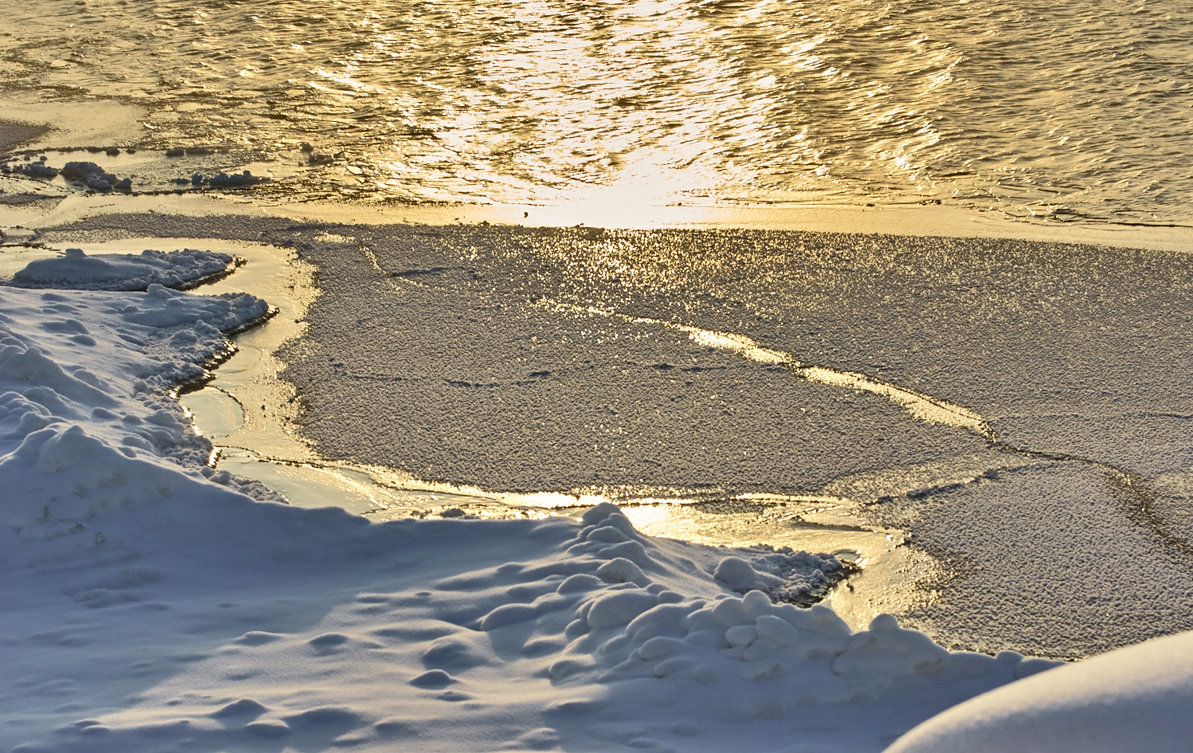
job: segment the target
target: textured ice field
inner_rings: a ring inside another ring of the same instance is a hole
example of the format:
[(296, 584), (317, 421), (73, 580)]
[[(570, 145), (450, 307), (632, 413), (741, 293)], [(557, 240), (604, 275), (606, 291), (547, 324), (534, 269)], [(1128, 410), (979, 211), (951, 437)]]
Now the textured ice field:
[(542, 230), (492, 227), (356, 228), (295, 230), (281, 235), (319, 268), (323, 293), (309, 313), (309, 334), (282, 353), (304, 405), (303, 428), (325, 455), (402, 468), (420, 476), (500, 490), (599, 490), (622, 499), (659, 493), (705, 499), (761, 492), (849, 499), (864, 518), (897, 526), (953, 569), (930, 603), (907, 617), (960, 646), (993, 650), (1007, 645), (1058, 656), (1079, 656), (1192, 625), (1186, 496), (1193, 453), (1193, 352), (1186, 343), (1193, 302), (1193, 260), (1183, 254), (1028, 242), (733, 231)]

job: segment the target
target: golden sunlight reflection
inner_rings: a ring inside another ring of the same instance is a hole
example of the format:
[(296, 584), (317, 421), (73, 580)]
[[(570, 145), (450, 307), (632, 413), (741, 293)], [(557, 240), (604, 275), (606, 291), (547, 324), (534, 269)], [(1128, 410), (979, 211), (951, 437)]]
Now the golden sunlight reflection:
[[(609, 183), (578, 186), (568, 191), (557, 201), (549, 205), (547, 214), (564, 224), (647, 226), (657, 217), (659, 208), (683, 204), (694, 188), (712, 189), (716, 177), (694, 165), (700, 155), (702, 144), (693, 143), (677, 148), (672, 153), (659, 148), (647, 154), (634, 155), (635, 161), (630, 163), (620, 162), (616, 168), (616, 175)], [(675, 168), (678, 164), (687, 168)]]
[(855, 629), (863, 629), (877, 614), (905, 612), (934, 599), (932, 592), (907, 587), (910, 583), (927, 583), (941, 572), (939, 563), (925, 553), (905, 546), (903, 535), (893, 531), (841, 523), (851, 519), (836, 509), (843, 505), (813, 498), (763, 496), (728, 499), (718, 502), (687, 505), (657, 505), (623, 506), (622, 511), (638, 530), (648, 535), (719, 546), (748, 547), (765, 544), (776, 548), (787, 546), (797, 550), (831, 554), (861, 569), (849, 579), (849, 587), (835, 589), (825, 601)]
[[(629, 0), (625, 2), (341, 0), (337, 2), (205, 3), (159, 0), (134, 19), (118, 0), (87, 0), (70, 27), (45, 21), (49, 0), (13, 5), (5, 21), (23, 33), (0, 39), (5, 75), (0, 88), (78, 91), (97, 101), (136, 99), (154, 103), (141, 122), (148, 136), (142, 147), (217, 146), (275, 166), (273, 181), (256, 189), (292, 198), (388, 203), (559, 206), (577, 221), (600, 222), (607, 214), (643, 214), (642, 206), (946, 203), (1051, 219), (1187, 223), (1193, 179), (1180, 157), (1190, 152), (1188, 63), (1190, 4), (1142, 4), (1126, 24), (1118, 5), (1055, 6), (1046, 24), (1022, 4), (977, 0), (962, 4), (689, 0)], [(65, 50), (71, 59), (47, 61), (45, 50)], [(80, 32), (104, 44), (78, 44)]]
[(748, 361), (767, 366), (782, 366), (795, 376), (810, 381), (872, 394), (898, 405), (909, 414), (922, 421), (965, 429), (988, 439), (994, 439), (993, 430), (980, 414), (964, 407), (859, 373), (845, 371), (801, 362), (791, 354), (763, 347), (745, 335), (707, 330), (671, 321), (626, 315), (593, 307), (580, 307), (570, 304), (543, 299), (539, 304), (560, 311), (599, 315), (644, 324), (659, 326), (685, 333), (696, 343), (702, 346), (727, 350)]

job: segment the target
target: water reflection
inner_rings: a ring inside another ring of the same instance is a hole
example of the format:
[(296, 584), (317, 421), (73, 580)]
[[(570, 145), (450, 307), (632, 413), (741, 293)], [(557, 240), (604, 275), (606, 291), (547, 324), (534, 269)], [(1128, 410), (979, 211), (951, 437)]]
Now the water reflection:
[(293, 195), (424, 201), (555, 203), (615, 194), (625, 203), (940, 201), (1001, 208), (1013, 214), (1187, 222), (1193, 178), (1178, 167), (1193, 148), (1186, 117), (1193, 100), (1193, 7), (1174, 2), (1040, 4), (1034, 0), (972, 0), (963, 3), (692, 0), (613, 2), (606, 0), (385, 0), (245, 2), (154, 0), (130, 9), (118, 0), (82, 0), (67, 24), (52, 0), (31, 0), (9, 11), (16, 34), (0, 35), (2, 88), (128, 100), (145, 105), (148, 142), (220, 144), (306, 165), (305, 174), (271, 188)]

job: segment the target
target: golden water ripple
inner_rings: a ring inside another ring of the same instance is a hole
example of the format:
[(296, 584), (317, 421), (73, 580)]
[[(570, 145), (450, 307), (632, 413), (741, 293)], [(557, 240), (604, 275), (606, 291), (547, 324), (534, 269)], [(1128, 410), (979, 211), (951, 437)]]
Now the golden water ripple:
[(67, 18), (55, 0), (29, 0), (8, 11), (7, 32), (0, 32), (0, 91), (121, 99), (146, 106), (147, 144), (208, 143), (309, 167), (283, 187), (301, 197), (519, 203), (598, 201), (621, 203), (953, 202), (1021, 216), (1185, 224), (1193, 175), (1180, 168), (1193, 151), (1188, 115), (1193, 99), (1193, 6), (1180, 2), (1042, 3), (1037, 0), (973, 0), (964, 3), (770, 0), (559, 0), (266, 2), (79, 0)]

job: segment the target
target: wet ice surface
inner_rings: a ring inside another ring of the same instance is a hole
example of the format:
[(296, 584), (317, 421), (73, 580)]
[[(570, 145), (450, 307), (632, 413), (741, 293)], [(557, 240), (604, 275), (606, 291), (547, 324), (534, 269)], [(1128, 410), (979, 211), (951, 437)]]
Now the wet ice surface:
[[(954, 572), (909, 620), (960, 646), (992, 650), (1008, 647), (1071, 657), (1191, 626), (1181, 497), (1157, 495), (1150, 478), (1179, 489), (1193, 444), (1178, 430), (1190, 403), (1190, 352), (1185, 346), (1193, 263), (1180, 254), (1019, 242), (729, 231), (538, 230), (486, 227), (287, 230), (271, 240), (298, 243), (302, 257), (319, 265), (323, 294), (310, 310), (308, 335), (282, 353), (304, 405), (303, 429), (325, 456), (398, 467), (420, 476), (502, 490), (599, 490), (616, 498), (666, 494), (711, 499), (756, 492), (842, 495), (870, 520), (904, 527), (918, 546), (943, 558)], [(982, 419), (969, 428), (920, 420), (883, 395), (803, 378), (782, 357), (899, 387), (967, 409)], [(693, 334), (697, 331), (738, 335), (781, 358), (751, 360)]]

